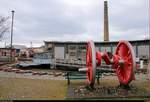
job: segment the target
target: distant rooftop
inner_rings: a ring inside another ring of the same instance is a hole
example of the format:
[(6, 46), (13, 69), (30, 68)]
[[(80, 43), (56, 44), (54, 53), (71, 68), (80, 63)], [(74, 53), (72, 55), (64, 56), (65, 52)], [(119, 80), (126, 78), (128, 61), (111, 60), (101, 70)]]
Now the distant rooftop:
[[(28, 48), (24, 45), (13, 45), (13, 48), (17, 49), (21, 49)], [(7, 46), (6, 47), (6, 48), (10, 48), (10, 45), (9, 45)]]
[[(87, 43), (87, 41), (44, 41), (44, 43)], [(127, 40), (130, 42), (144, 42), (147, 41), (145, 42), (150, 41), (150, 39), (144, 39), (142, 40)], [(97, 42), (99, 41), (93, 41), (96, 43), (117, 43), (119, 41), (101, 41)]]

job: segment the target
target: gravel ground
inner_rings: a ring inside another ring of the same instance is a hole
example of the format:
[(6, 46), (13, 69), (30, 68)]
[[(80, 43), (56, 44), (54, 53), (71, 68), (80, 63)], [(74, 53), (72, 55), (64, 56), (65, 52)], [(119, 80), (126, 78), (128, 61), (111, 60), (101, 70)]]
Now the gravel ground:
[[(116, 86), (120, 85), (119, 84), (117, 76), (115, 75), (116, 74), (107, 76), (105, 75), (101, 78), (100, 79), (100, 85), (97, 85), (96, 83), (96, 91), (92, 92), (91, 91), (87, 91), (85, 87), (85, 80), (80, 81), (82, 80), (72, 81), (71, 79), (71, 85), (68, 86), (68, 89), (66, 89), (67, 85), (67, 82), (63, 76), (64, 72), (60, 75), (56, 76), (54, 75), (61, 72), (47, 69), (30, 69), (30, 70), (38, 72), (47, 72), (50, 74), (48, 75), (32, 75), (32, 73), (26, 73), (22, 74), (13, 72), (5, 72), (2, 70), (0, 70), (0, 101), (1, 99), (4, 100), (27, 100), (34, 99), (32, 100), (49, 99), (63, 99), (66, 97), (69, 99), (71, 97), (75, 98), (73, 97), (81, 98), (79, 97), (85, 98), (86, 96), (87, 100), (89, 96), (93, 96), (97, 95), (98, 97), (102, 97), (102, 93), (101, 95), (100, 92), (104, 92), (105, 96), (108, 96), (108, 93), (114, 93), (114, 95), (117, 94), (113, 91), (115, 91)], [(132, 94), (141, 93), (139, 94), (145, 93), (150, 92), (150, 80), (147, 80), (147, 74), (136, 73), (135, 76), (136, 80), (131, 82), (131, 83), (133, 87), (131, 88), (136, 89), (129, 92)], [(106, 89), (106, 91), (104, 90), (102, 91), (101, 89)], [(148, 94), (150, 98), (150, 94), (148, 93)], [(67, 93), (67, 96), (64, 94)]]
[(112, 100), (113, 99), (121, 99), (125, 100), (129, 99), (134, 100), (148, 100), (146, 99), (150, 100), (150, 81), (148, 80), (140, 80), (132, 81), (130, 84), (130, 90), (126, 90), (121, 88), (118, 88), (119, 83), (117, 79), (114, 78), (113, 80), (107, 78), (107, 81), (106, 79), (102, 79), (100, 82), (100, 85), (95, 84), (95, 89), (93, 90), (89, 89), (86, 85), (84, 81), (73, 81), (72, 80), (71, 85), (68, 86), (67, 99), (99, 99), (104, 99), (104, 100), (108, 99)]
[(68, 99), (101, 99), (120, 99), (127, 99), (142, 100), (146, 99), (150, 100), (150, 80), (148, 80), (147, 75), (148, 74), (136, 73), (135, 76), (136, 80), (133, 80), (130, 84), (130, 88), (132, 89), (128, 91), (118, 88), (119, 82), (117, 76), (115, 74), (110, 76), (102, 76), (102, 78), (100, 78), (100, 85), (97, 85), (97, 83), (95, 83), (95, 90), (92, 91), (87, 88), (84, 80), (82, 81), (71, 81), (71, 85), (68, 86), (67, 100)]
[[(136, 80), (138, 80), (143, 81), (148, 79), (147, 76), (147, 74), (137, 73), (135, 75)], [(116, 75), (114, 73), (113, 77), (112, 75), (106, 76), (101, 76), (103, 77), (99, 80), (105, 80), (110, 79), (114, 80), (112, 79), (118, 79)]]
[(32, 75), (32, 73), (16, 74), (18, 73), (12, 72), (6, 72), (0, 71), (0, 77), (14, 78), (22, 78), (35, 79), (42, 79), (55, 80), (65, 80), (65, 78), (61, 75), (62, 76), (57, 76), (57, 77), (53, 75)]
[[(22, 71), (31, 71), (28, 73), (15, 73), (15, 71), (8, 72), (3, 70), (0, 70), (0, 77), (17, 78), (21, 78), (36, 79), (48, 79), (52, 80), (50, 79), (55, 80), (65, 80), (64, 76), (65, 72), (58, 70), (53, 70), (46, 68), (16, 68), (14, 65), (12, 68), (12, 66), (8, 64), (9, 65), (6, 65), (0, 66), (0, 68), (9, 69), (7, 68), (14, 69), (18, 69)], [(33, 72), (43, 73), (47, 73), (44, 75), (33, 75), (32, 76)]]
[[(71, 81), (71, 85), (68, 86), (68, 90), (66, 87), (67, 87), (67, 82), (64, 78), (63, 76), (59, 76), (55, 77), (54, 75), (32, 75), (31, 73), (21, 74), (17, 74), (14, 72), (8, 72), (0, 71), (0, 99), (13, 100), (30, 100), (30, 99), (34, 100), (57, 99), (55, 100), (59, 99), (63, 100), (66, 96), (66, 99), (70, 99), (81, 98), (85, 99), (86, 96), (87, 100), (89, 98), (92, 96), (96, 97), (95, 100), (98, 96), (102, 98), (102, 95), (104, 99), (109, 96), (114, 96), (118, 97), (115, 89), (117, 85), (119, 85), (118, 79), (117, 76), (102, 76), (104, 77), (100, 79), (100, 85), (97, 85), (96, 83), (96, 91), (93, 92), (86, 90), (85, 85), (85, 80)], [(145, 92), (150, 92), (150, 85), (149, 87), (150, 81), (148, 80), (146, 80), (146, 75), (144, 74), (136, 74), (136, 80), (131, 82), (131, 83), (134, 87), (132, 88), (136, 90), (129, 91), (131, 92), (129, 93), (133, 94)], [(108, 92), (110, 93), (114, 93), (112, 94), (108, 94)], [(67, 96), (64, 94), (67, 93)]]

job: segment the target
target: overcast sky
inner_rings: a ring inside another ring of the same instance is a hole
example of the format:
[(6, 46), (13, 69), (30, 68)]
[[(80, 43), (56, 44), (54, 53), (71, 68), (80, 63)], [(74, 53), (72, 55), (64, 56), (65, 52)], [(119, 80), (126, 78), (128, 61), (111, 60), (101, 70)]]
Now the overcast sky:
[[(103, 41), (103, 6), (104, 0), (0, 0), (0, 16), (11, 16), (11, 10), (15, 10), (14, 25), (14, 29), (13, 44), (24, 44), (30, 47), (30, 42), (32, 42), (33, 46), (39, 46), (44, 44), (43, 41), (86, 41), (90, 40), (99, 41)], [(110, 41), (116, 41), (124, 39), (125, 40), (134, 40), (145, 39), (149, 37), (148, 29), (149, 19), (149, 0), (108, 0), (109, 23)], [(0, 44), (2, 47), (5, 44), (3, 43), (10, 44), (10, 33), (7, 33), (4, 40)], [(11, 23), (11, 18), (10, 21)]]

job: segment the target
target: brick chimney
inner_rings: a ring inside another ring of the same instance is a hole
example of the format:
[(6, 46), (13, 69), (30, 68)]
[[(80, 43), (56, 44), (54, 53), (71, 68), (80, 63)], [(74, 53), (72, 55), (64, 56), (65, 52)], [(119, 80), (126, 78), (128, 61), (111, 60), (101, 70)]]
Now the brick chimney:
[(109, 27), (108, 22), (109, 24), (108, 19), (108, 10), (107, 1), (104, 1), (104, 41), (109, 41)]

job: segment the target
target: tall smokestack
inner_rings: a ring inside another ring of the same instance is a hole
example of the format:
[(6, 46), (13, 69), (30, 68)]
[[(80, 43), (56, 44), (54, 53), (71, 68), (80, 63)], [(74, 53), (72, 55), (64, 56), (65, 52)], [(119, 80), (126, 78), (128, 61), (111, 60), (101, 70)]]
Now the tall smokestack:
[(108, 18), (108, 12), (107, 1), (104, 1), (104, 41), (109, 41), (109, 31)]

